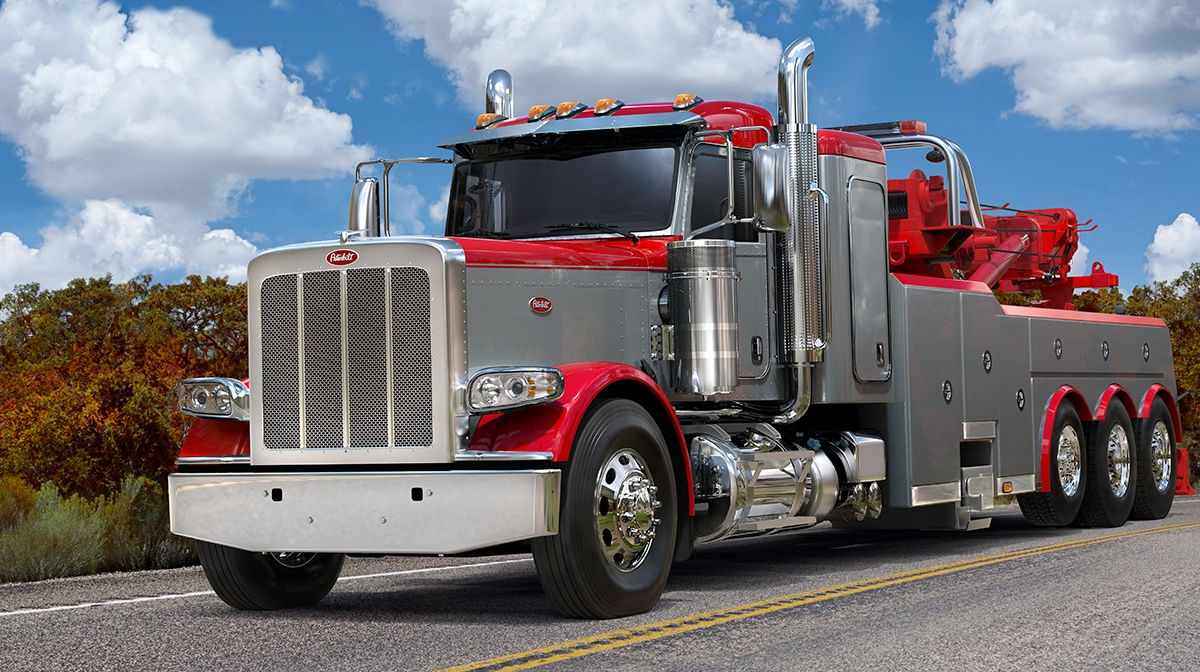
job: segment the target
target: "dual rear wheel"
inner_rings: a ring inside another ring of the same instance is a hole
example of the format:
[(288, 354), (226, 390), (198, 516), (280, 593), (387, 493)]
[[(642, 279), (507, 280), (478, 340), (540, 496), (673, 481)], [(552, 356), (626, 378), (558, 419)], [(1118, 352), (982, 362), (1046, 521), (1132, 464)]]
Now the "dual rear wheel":
[(1050, 491), (1019, 495), (1018, 500), (1023, 514), (1031, 524), (1050, 527), (1074, 524), (1092, 527), (1114, 527), (1123, 525), (1128, 519), (1159, 519), (1169, 512), (1174, 495), (1175, 445), (1170, 417), (1163, 401), (1156, 399), (1146, 420), (1141, 422), (1137, 434), (1124, 406), (1115, 400), (1107, 408), (1105, 417), (1087, 434), (1071, 402), (1064, 400), (1057, 409), (1050, 445)]

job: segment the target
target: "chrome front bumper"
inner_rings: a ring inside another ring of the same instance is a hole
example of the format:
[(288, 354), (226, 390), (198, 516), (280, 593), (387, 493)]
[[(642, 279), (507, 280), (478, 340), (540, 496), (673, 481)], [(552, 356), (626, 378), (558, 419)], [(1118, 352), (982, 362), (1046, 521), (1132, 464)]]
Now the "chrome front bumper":
[(548, 470), (496, 471), (225, 474), (172, 474), (168, 480), (172, 533), (250, 551), (339, 552), (415, 554), (460, 553), (514, 541), (558, 533), (560, 470)]

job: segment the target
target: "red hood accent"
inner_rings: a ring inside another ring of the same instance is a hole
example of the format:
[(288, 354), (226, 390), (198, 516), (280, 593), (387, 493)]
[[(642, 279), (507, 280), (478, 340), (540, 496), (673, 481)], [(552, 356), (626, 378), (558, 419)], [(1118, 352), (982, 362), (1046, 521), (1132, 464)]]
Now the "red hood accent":
[(679, 237), (642, 238), (636, 243), (627, 238), (606, 239), (589, 239), (585, 241), (559, 240), (506, 240), (466, 237), (451, 238), (465, 250), (467, 267), (495, 267), (595, 270), (666, 271), (666, 245)]

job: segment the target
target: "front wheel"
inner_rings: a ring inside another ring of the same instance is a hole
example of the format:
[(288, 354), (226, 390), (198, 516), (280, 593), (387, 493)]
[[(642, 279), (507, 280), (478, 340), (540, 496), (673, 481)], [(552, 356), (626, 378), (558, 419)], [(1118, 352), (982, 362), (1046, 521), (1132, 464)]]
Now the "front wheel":
[(532, 550), (540, 581), (553, 607), (565, 616), (579, 618), (614, 618), (646, 612), (656, 604), (664, 590), (673, 556), (677, 526), (676, 489), (671, 462), (661, 430), (645, 409), (630, 400), (612, 399), (599, 401), (587, 414), (576, 437), (566, 475), (559, 534), (533, 539)]
[(197, 550), (205, 575), (216, 594), (229, 605), (241, 610), (273, 610), (311, 606), (325, 597), (338, 579), (345, 556), (341, 554), (321, 553), (265, 553), (248, 551), (197, 540)]

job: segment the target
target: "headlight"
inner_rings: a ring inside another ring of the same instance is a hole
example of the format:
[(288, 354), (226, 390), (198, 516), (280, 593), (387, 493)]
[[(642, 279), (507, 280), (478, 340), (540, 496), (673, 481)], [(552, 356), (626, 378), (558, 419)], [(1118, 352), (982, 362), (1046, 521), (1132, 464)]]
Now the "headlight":
[(175, 390), (181, 412), (198, 417), (219, 418), (243, 421), (250, 421), (250, 389), (239, 380), (227, 378), (194, 378), (184, 380), (176, 385)]
[(468, 387), (467, 399), (470, 410), (478, 412), (497, 412), (552, 401), (560, 397), (563, 391), (563, 377), (559, 370), (548, 368), (505, 368), (482, 370), (473, 377)]

